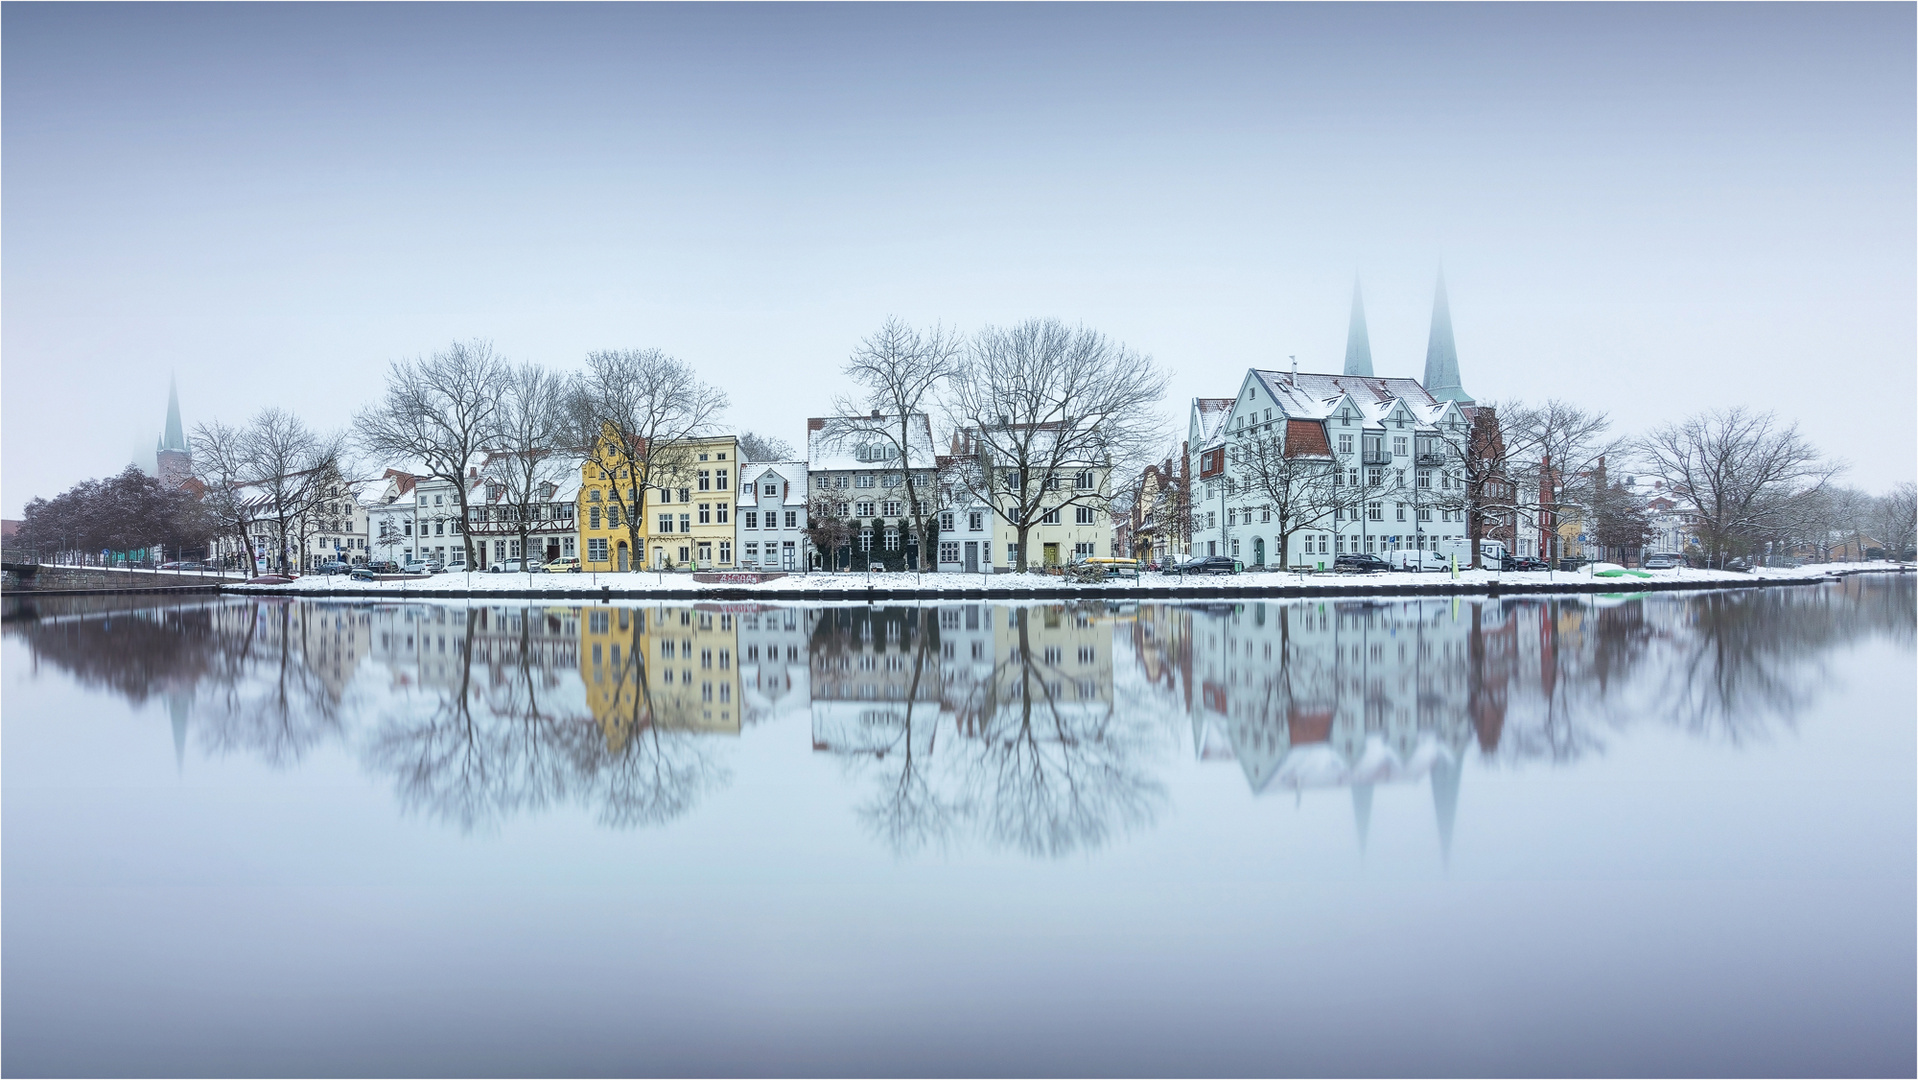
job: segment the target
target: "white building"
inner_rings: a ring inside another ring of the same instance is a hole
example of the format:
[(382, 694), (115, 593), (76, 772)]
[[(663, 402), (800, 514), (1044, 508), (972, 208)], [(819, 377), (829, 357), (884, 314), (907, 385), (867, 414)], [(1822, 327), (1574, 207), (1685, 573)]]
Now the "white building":
[(851, 524), (849, 543), (836, 552), (820, 552), (822, 563), (829, 567), (866, 569), (867, 563), (909, 569), (920, 565), (920, 553), (911, 549), (908, 526), (909, 503), (905, 483), (908, 468), (923, 509), (937, 508), (939, 500), (934, 445), (928, 416), (917, 412), (908, 417), (906, 453), (901, 454), (896, 434), (889, 438), (878, 430), (897, 431), (897, 418), (875, 413), (870, 416), (809, 418), (806, 449), (810, 492), (828, 495), (836, 515)]
[(737, 565), (742, 569), (798, 570), (810, 566), (810, 545), (807, 539), (807, 506), (809, 495), (809, 463), (801, 462), (745, 462), (740, 465), (741, 477), (734, 516), (738, 543)]

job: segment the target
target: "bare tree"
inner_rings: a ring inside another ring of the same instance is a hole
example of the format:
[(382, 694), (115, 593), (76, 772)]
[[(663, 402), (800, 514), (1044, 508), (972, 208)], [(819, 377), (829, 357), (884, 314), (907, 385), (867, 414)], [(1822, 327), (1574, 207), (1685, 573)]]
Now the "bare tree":
[(1751, 552), (1764, 535), (1786, 527), (1797, 509), (1792, 504), (1794, 497), (1823, 488), (1843, 466), (1826, 460), (1792, 425), (1780, 426), (1774, 415), (1734, 408), (1699, 413), (1680, 422), (1664, 425), (1638, 441), (1637, 448), (1649, 470), (1664, 480), (1695, 516), (1697, 535), (1712, 565), (1721, 565), (1728, 556)]
[(798, 460), (790, 443), (781, 439), (755, 432), (748, 431), (738, 435), (738, 446), (742, 461), (761, 462), (779, 462)]
[[(1506, 408), (1506, 431), (1520, 505), (1536, 514), (1541, 526), (1553, 537), (1565, 514), (1580, 514), (1596, 498), (1601, 464), (1607, 456), (1617, 456), (1624, 444), (1622, 439), (1606, 437), (1611, 423), (1607, 415), (1554, 399), (1534, 408), (1515, 402)], [(1551, 557), (1559, 554), (1556, 539), (1550, 539)]]
[(926, 415), (937, 390), (958, 372), (966, 349), (961, 336), (938, 325), (923, 331), (890, 317), (878, 330), (860, 342), (842, 371), (863, 389), (855, 395), (836, 398), (833, 406), (840, 415), (840, 431), (862, 442), (889, 448), (888, 458), (899, 461), (904, 482), (910, 543), (917, 547), (921, 567), (930, 562), (939, 506), (933, 486), (933, 446), (915, 446), (912, 434), (914, 416)]
[(1342, 497), (1349, 488), (1339, 483), (1338, 469), (1322, 429), (1293, 432), (1291, 422), (1239, 442), (1229, 450), (1228, 474), (1256, 498), (1262, 498), (1277, 527), (1279, 568), (1289, 565), (1289, 542), (1293, 532), (1315, 527), (1332, 518), (1347, 501)]
[(1047, 515), (1080, 507), (1110, 513), (1110, 471), (1141, 469), (1163, 437), (1155, 407), (1164, 394), (1168, 379), (1148, 358), (1085, 327), (1071, 328), (1056, 320), (1032, 320), (1007, 328), (987, 328), (976, 337), (961, 368), (953, 375), (946, 416), (960, 433), (964, 459), (951, 476), (1016, 532), (1018, 551), (1014, 569), (1023, 573), (1028, 564), (1028, 533)]
[(1873, 516), (1875, 527), (1888, 559), (1895, 561), (1905, 559), (1905, 553), (1914, 547), (1914, 533), (1918, 531), (1918, 487), (1909, 481), (1894, 486), (1890, 492), (1876, 500)]
[(361, 447), (367, 454), (391, 464), (420, 463), (426, 476), (449, 482), (454, 489), (466, 566), (475, 566), (473, 542), (466, 528), (470, 485), (468, 473), (494, 436), (508, 370), (488, 342), (477, 340), (456, 343), (427, 357), (391, 364), (384, 396), (378, 405), (360, 412), (355, 421)]
[(316, 519), (315, 511), (323, 501), (336, 497), (340, 481), (339, 463), (344, 453), (345, 436), (311, 432), (299, 418), (280, 408), (269, 408), (255, 416), (243, 438), (243, 460), (261, 497), (261, 516), (270, 518), (278, 548), (277, 568), (289, 569), (289, 552), (304, 551), (304, 529)]
[(521, 558), (533, 559), (532, 533), (535, 520), (567, 477), (572, 462), (564, 452), (572, 432), (567, 380), (536, 364), (521, 364), (508, 372), (494, 425), (496, 433), (481, 473), (500, 492), (497, 506), (519, 538)]
[(1459, 514), (1466, 526), (1472, 569), (1482, 566), (1481, 544), (1488, 526), (1516, 525), (1517, 495), (1509, 453), (1507, 431), (1496, 405), (1472, 406), (1437, 424), (1431, 435), (1442, 461), (1438, 468), (1439, 488), (1431, 498), (1431, 504), (1446, 512)]
[(193, 470), (204, 489), (202, 503), (223, 535), (233, 540), (247, 571), (253, 569), (251, 530), (254, 505), (246, 490), (254, 479), (248, 455), (246, 431), (215, 421), (196, 424), (191, 437)]
[(624, 510), (623, 525), (628, 530), (632, 559), (629, 569), (638, 570), (643, 563), (642, 535), (648, 488), (688, 486), (692, 459), (683, 444), (707, 431), (728, 402), (724, 392), (699, 380), (690, 366), (656, 349), (597, 351), (587, 356), (586, 371), (575, 378), (569, 402), (575, 441), (592, 465), (615, 483), (615, 506)]
[(853, 533), (853, 527), (847, 516), (847, 503), (838, 493), (824, 490), (813, 491), (808, 500), (805, 532), (812, 549), (818, 554), (824, 569), (835, 569), (839, 550), (850, 543)]

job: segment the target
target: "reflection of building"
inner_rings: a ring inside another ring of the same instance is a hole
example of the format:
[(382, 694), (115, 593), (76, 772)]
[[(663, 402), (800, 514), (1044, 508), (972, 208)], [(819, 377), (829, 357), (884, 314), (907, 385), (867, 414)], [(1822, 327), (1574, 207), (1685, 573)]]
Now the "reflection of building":
[(587, 707), (600, 724), (610, 747), (616, 748), (641, 729), (652, 728), (737, 734), (742, 726), (736, 614), (717, 605), (644, 608), (602, 605), (586, 608), (580, 621), (579, 668), (585, 684)]
[(1195, 749), (1200, 757), (1237, 759), (1254, 792), (1342, 786), (1353, 788), (1362, 841), (1369, 822), (1371, 785), (1431, 780), (1442, 841), (1448, 851), (1462, 757), (1473, 742), (1496, 744), (1505, 709), (1503, 666), (1493, 654), (1509, 655), (1511, 630), (1497, 602), (1434, 600), (1389, 603), (1347, 602), (1242, 605), (1194, 613), (1194, 679), (1200, 691), (1192, 706)]
[(819, 613), (817, 609), (775, 608), (757, 605), (742, 605), (737, 613), (739, 674), (742, 706), (748, 718), (760, 720), (790, 709), (803, 708), (810, 702), (810, 633)]

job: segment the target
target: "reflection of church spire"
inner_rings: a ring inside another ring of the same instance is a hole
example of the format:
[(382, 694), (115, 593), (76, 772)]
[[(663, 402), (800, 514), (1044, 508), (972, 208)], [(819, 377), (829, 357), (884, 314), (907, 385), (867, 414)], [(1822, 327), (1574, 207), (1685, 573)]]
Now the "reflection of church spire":
[(1373, 786), (1369, 784), (1354, 784), (1351, 789), (1359, 844), (1362, 854), (1367, 850), (1373, 795)]
[(171, 722), (173, 740), (176, 757), (176, 770), (183, 774), (187, 724), (191, 699), (191, 692), (171, 691), (166, 696)]
[(1455, 754), (1443, 755), (1433, 764), (1430, 772), (1435, 810), (1444, 862), (1448, 869), (1462, 768), (1462, 756)]

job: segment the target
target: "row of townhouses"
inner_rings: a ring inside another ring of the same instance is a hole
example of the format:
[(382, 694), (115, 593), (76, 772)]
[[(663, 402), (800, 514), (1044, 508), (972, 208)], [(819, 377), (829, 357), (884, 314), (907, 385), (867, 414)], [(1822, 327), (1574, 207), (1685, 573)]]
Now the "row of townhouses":
[[(881, 415), (809, 419), (805, 460), (745, 461), (734, 434), (685, 439), (655, 457), (649, 481), (635, 493), (631, 471), (636, 464), (609, 441), (590, 454), (558, 455), (539, 466), (529, 500), (513, 498), (501, 476), (515, 464), (494, 453), (474, 458), (464, 478), (465, 514), (458, 483), (393, 467), (366, 479), (324, 478), (324, 494), (284, 521), (263, 492), (249, 497), (251, 557), (257, 567), (313, 568), (328, 562), (432, 562), (450, 570), (487, 569), (519, 560), (542, 564), (576, 560), (584, 572), (683, 569), (752, 572), (819, 569), (994, 573), (1016, 566), (1019, 541), (1001, 513), (952, 475), (955, 456), (971, 452), (963, 437), (938, 454), (928, 415), (916, 412), (904, 421)], [(1102, 463), (1075, 463), (1045, 484), (1038, 519), (1028, 532), (1029, 564), (1052, 565), (1114, 552), (1113, 527), (1105, 506), (1111, 470)], [(230, 563), (243, 559), (234, 537), (216, 539), (214, 556)], [(906, 430), (904, 455), (899, 440), (875, 435), (884, 426)], [(812, 529), (821, 513), (841, 526), (822, 535)], [(924, 527), (912, 527), (915, 495)]]

